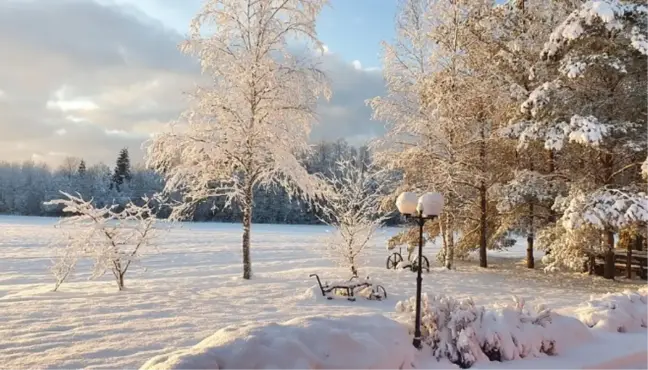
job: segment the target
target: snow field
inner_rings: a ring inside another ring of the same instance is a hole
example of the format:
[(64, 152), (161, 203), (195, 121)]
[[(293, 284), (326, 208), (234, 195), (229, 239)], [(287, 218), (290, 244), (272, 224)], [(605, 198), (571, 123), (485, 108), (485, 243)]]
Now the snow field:
[[(384, 301), (323, 300), (310, 273), (318, 273), (324, 282), (348, 277), (348, 272), (336, 266), (320, 254), (328, 228), (320, 226), (253, 225), (252, 238), (253, 281), (241, 280), (240, 224), (185, 224), (161, 235), (158, 250), (150, 250), (126, 277), (126, 291), (118, 292), (112, 277), (107, 275), (95, 281), (88, 281), (90, 267), (80, 263), (77, 274), (56, 293), (51, 292), (54, 281), (48, 269), (51, 264), (48, 242), (56, 236), (55, 219), (2, 216), (0, 220), (0, 365), (7, 368), (138, 368), (153, 357), (193, 346), (226, 327), (285, 322), (297, 317), (381, 314), (393, 317), (396, 302), (413, 296), (415, 292), (415, 275), (408, 271), (388, 271), (384, 266), (389, 252), (385, 250), (386, 238), (397, 231), (392, 229), (378, 234), (369, 253), (368, 265), (360, 268), (360, 276), (369, 276), (387, 289), (389, 298)], [(459, 298), (472, 297), (479, 306), (509, 300), (513, 293), (531, 304), (544, 303), (562, 313), (571, 313), (573, 307), (588, 300), (591, 294), (622, 290), (633, 285), (608, 282), (602, 279), (569, 275), (554, 275), (524, 269), (517, 259), (499, 259), (495, 256), (524, 256), (524, 245), (519, 245), (506, 252), (492, 255), (491, 268), (485, 272), (471, 264), (459, 264), (456, 272), (434, 269), (424, 276), (424, 291), (430, 294), (444, 294)], [(434, 265), (434, 247), (424, 251)]]

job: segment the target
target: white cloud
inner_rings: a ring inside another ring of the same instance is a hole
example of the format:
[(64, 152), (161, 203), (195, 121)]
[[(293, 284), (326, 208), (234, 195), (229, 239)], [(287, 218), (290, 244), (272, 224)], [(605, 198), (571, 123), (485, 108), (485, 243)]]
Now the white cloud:
[[(176, 48), (182, 36), (159, 22), (172, 14), (169, 9), (181, 9), (177, 0), (100, 0), (113, 6), (102, 6), (91, 0), (50, 0), (37, 2), (0, 2), (0, 50), (12, 50), (12, 58), (0, 58), (0, 160), (22, 160), (35, 157), (56, 165), (61, 159), (61, 154), (84, 157), (88, 163), (100, 161), (112, 163), (119, 149), (128, 146), (135, 161), (142, 157), (141, 143), (153, 133), (162, 129), (165, 123), (176, 118), (186, 106), (184, 92), (189, 91), (200, 77), (197, 64), (180, 53)], [(324, 47), (323, 66), (332, 80), (333, 99), (319, 108), (320, 122), (313, 130), (314, 139), (356, 138), (382, 133), (382, 124), (370, 121), (370, 111), (363, 101), (383, 92), (382, 76), (362, 68), (359, 61), (348, 63)], [(142, 13), (114, 6), (115, 2), (139, 7)], [(145, 13), (154, 14), (158, 20), (147, 19)], [(194, 8), (199, 1), (191, 0)]]
[(105, 129), (107, 130), (104, 130), (106, 134), (110, 135), (125, 136), (129, 134), (125, 131), (123, 130)]
[(80, 111), (89, 111), (99, 109), (99, 107), (93, 101), (86, 99), (73, 99), (71, 100), (62, 100), (52, 101), (54, 100), (47, 101), (46, 106), (49, 109), (58, 109), (63, 112)]

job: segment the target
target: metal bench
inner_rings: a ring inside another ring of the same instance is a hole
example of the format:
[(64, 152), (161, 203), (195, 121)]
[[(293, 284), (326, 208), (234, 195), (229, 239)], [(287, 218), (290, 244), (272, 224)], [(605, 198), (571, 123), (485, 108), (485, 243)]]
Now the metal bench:
[(347, 281), (341, 281), (330, 283), (326, 282), (323, 286), (320, 279), (317, 274), (312, 274), (308, 277), (315, 277), (317, 281), (323, 296), (330, 300), (334, 299), (334, 295), (346, 297), (350, 301), (355, 301), (356, 299), (357, 292), (370, 288), (371, 292), (365, 298), (372, 300), (382, 300), (387, 298), (387, 292), (383, 286), (373, 284), (368, 277), (364, 279), (360, 279), (354, 276)]

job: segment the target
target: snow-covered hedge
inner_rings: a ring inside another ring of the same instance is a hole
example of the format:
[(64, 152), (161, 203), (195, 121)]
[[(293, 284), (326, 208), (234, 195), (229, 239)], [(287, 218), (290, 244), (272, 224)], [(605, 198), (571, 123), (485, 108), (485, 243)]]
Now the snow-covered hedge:
[(635, 292), (629, 291), (625, 291), (622, 293), (609, 293), (597, 297), (593, 296), (580, 307), (575, 310), (576, 315), (583, 323), (589, 327), (614, 332), (622, 332), (645, 331), (648, 325), (648, 287), (644, 287)]
[(142, 369), (302, 369), (411, 369), (415, 353), (407, 327), (380, 314), (332, 317), (315, 316), (295, 319), (279, 324), (250, 323), (245, 325), (225, 327), (191, 348), (155, 357), (142, 366)]
[[(592, 338), (588, 328), (575, 318), (559, 315), (541, 306), (534, 310), (527, 309), (523, 301), (515, 298), (511, 304), (493, 308), (478, 307), (471, 299), (461, 300), (441, 295), (430, 298), (424, 294), (422, 304), (422, 331), (423, 341), (437, 359), (447, 358), (451, 362), (463, 368), (467, 368), (479, 361), (506, 361), (524, 358), (558, 354), (568, 347), (580, 344)], [(412, 334), (415, 314), (415, 296), (408, 300), (396, 303), (396, 311), (401, 313)]]

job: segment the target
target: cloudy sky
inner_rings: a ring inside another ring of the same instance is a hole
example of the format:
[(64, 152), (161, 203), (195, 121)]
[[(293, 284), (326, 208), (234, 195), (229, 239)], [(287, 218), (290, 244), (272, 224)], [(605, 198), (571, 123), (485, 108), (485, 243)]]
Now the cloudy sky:
[[(56, 165), (66, 156), (84, 157), (90, 164), (100, 161), (112, 164), (119, 148), (128, 147), (135, 161), (141, 159), (141, 144), (152, 133), (163, 129), (166, 122), (177, 117), (186, 104), (183, 95), (197, 79), (198, 73), (193, 62), (177, 51), (177, 45), (183, 37), (192, 16), (200, 8), (201, 0), (0, 0), (0, 106), (0, 160), (17, 161), (32, 159)], [(339, 137), (358, 143), (383, 132), (383, 124), (370, 120), (370, 111), (364, 104), (365, 99), (382, 94), (384, 88), (380, 70), (380, 40), (391, 38), (396, 0), (332, 0), (332, 6), (321, 15), (318, 27), (321, 39), (329, 49), (324, 64), (333, 82), (333, 100), (320, 107), (321, 122), (313, 133), (314, 139), (335, 139)]]

